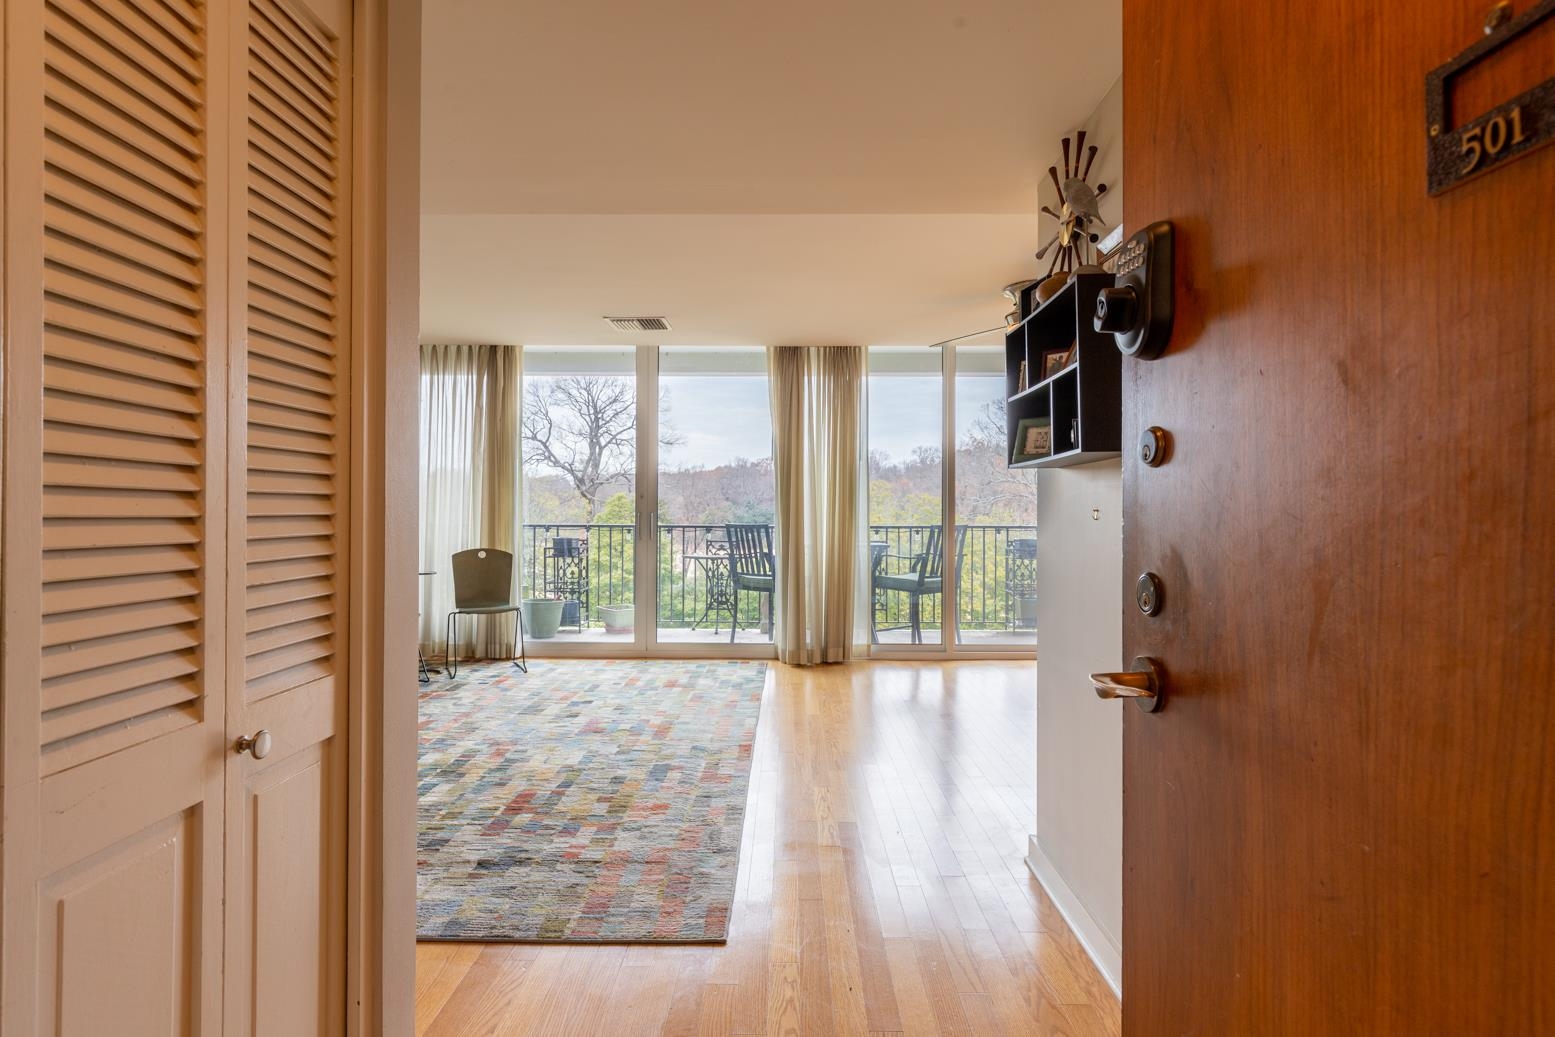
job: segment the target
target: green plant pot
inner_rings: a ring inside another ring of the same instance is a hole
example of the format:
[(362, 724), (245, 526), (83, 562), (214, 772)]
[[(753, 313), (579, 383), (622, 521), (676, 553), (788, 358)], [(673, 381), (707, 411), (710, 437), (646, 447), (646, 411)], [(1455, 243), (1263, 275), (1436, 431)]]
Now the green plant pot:
[(1019, 628), (1027, 629), (1034, 628), (1037, 624), (1037, 597), (1033, 595), (1024, 595), (1016, 597), (1016, 621)]
[(564, 604), (561, 599), (541, 598), (530, 598), (523, 601), (526, 636), (536, 639), (549, 639), (556, 636), (561, 622)]
[(604, 623), (606, 634), (634, 634), (635, 609), (633, 605), (611, 605), (599, 607), (598, 612)]

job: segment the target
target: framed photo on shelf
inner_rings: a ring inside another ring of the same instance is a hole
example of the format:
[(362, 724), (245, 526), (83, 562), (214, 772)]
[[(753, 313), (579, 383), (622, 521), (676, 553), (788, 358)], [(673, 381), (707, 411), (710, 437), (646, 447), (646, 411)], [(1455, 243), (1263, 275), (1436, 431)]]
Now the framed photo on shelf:
[(1076, 354), (1076, 343), (1072, 343), (1067, 349), (1051, 351), (1045, 354), (1043, 358), (1043, 372), (1042, 377), (1045, 379), (1065, 369), (1074, 362)]
[(1047, 417), (1025, 419), (1019, 422), (1016, 431), (1014, 447), (1011, 459), (1012, 464), (1034, 460), (1048, 456), (1052, 453), (1052, 445), (1050, 421)]

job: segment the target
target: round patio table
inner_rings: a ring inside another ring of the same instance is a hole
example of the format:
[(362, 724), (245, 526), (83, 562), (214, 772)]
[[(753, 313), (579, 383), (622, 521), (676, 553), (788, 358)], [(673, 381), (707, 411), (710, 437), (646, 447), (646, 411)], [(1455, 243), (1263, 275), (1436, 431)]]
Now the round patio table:
[[(682, 556), (682, 568), (686, 562), (694, 563), (702, 572), (707, 589), (706, 604), (701, 614), (691, 625), (691, 630), (696, 630), (711, 614), (715, 623), (714, 634), (720, 631), (720, 614), (727, 612), (734, 621), (734, 606), (733, 589), (729, 566), (729, 558), (726, 545), (721, 542), (711, 542), (705, 551)], [(724, 546), (724, 551), (714, 550), (718, 546)]]

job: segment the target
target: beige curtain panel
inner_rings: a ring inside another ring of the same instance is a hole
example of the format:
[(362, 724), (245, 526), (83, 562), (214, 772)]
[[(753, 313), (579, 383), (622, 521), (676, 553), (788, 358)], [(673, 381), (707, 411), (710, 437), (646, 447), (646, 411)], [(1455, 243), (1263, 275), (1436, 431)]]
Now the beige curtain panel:
[[(420, 441), (421, 569), (437, 573), (421, 579), (420, 640), (426, 654), (442, 654), (445, 618), (454, 606), (451, 560), (453, 553), (470, 548), (496, 548), (515, 554), (514, 594), (520, 585), (518, 548), (521, 350), (517, 346), (463, 344), (421, 346)], [(506, 658), (515, 652), (512, 615), (460, 619), (459, 643), (447, 648), (456, 657)]]
[(859, 508), (858, 489), (860, 429), (864, 352), (860, 347), (773, 347), (768, 350), (773, 421), (777, 511), (776, 579), (774, 640), (780, 661), (800, 665), (847, 661), (852, 656)]

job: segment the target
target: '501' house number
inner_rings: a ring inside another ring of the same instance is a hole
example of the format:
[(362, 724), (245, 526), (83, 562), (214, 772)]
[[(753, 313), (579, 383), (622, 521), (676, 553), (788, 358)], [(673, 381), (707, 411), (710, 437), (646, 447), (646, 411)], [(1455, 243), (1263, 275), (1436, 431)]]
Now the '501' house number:
[(1460, 152), (1464, 160), (1459, 172), (1462, 176), (1474, 173), (1487, 161), (1493, 162), (1509, 149), (1529, 142), (1530, 138), (1524, 119), (1523, 106), (1515, 105), (1508, 113), (1493, 115), (1478, 125), (1463, 128), (1459, 135), (1461, 139)]
[(1427, 174), (1429, 194), (1438, 195), (1555, 140), (1555, 78), (1548, 79), (1484, 113), (1468, 119), (1455, 119), (1451, 94), (1455, 77), (1509, 46), (1555, 14), (1555, 0), (1543, 0), (1520, 15), (1511, 18), (1509, 4), (1499, 4), (1486, 22), (1486, 37), (1426, 76)]

